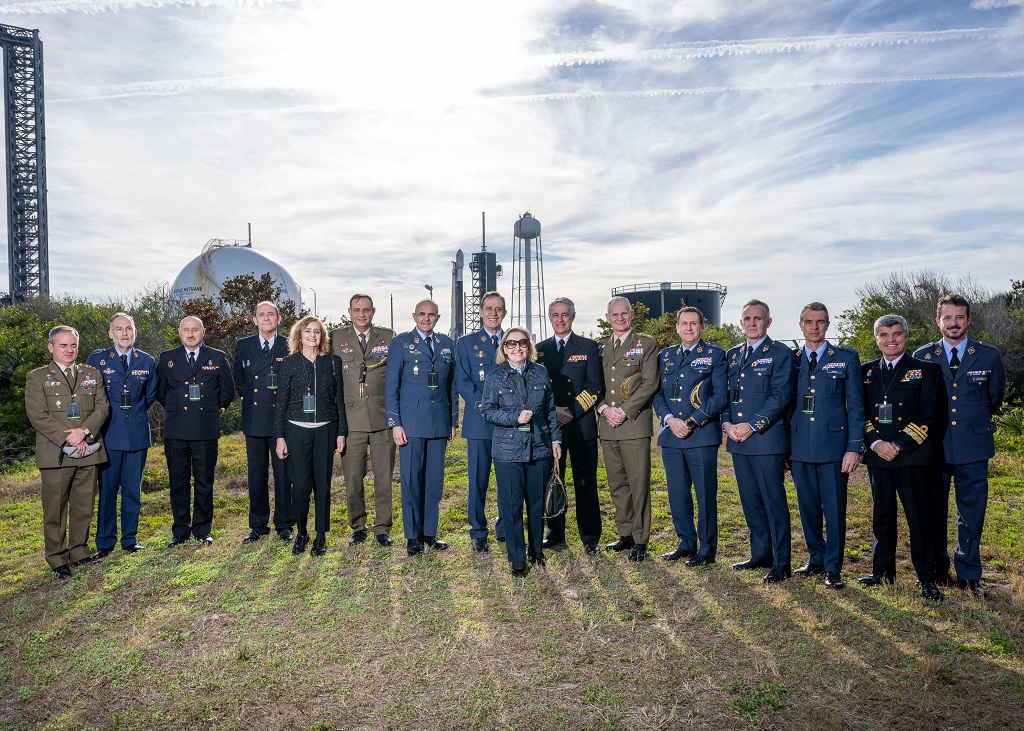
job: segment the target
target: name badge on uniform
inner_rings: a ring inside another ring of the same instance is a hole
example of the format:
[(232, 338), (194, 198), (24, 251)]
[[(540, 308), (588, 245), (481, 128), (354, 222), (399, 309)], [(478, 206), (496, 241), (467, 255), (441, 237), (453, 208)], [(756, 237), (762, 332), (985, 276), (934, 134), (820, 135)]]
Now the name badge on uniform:
[(802, 409), (803, 413), (810, 414), (814, 412), (814, 394), (808, 394), (803, 397), (803, 404)]
[(201, 395), (200, 386), (197, 382), (189, 383), (188, 396), (190, 401), (197, 401), (201, 400)]
[(266, 377), (267, 381), (266, 388), (269, 390), (275, 390), (278, 388), (277, 379), (277, 375), (272, 369)]
[(315, 413), (316, 407), (316, 402), (315, 395), (311, 393), (308, 393), (303, 396), (303, 413)]
[(878, 421), (882, 424), (888, 424), (892, 423), (892, 419), (893, 413), (892, 404), (890, 404), (886, 401), (882, 401), (884, 402), (878, 406)]
[(126, 388), (121, 391), (120, 397), (120, 408), (126, 410), (131, 409), (132, 405), (131, 397), (131, 393)]
[(66, 404), (66, 416), (68, 420), (79, 420), (81, 417), (81, 411), (80, 404), (76, 401), (71, 401)]
[(432, 370), (428, 373), (428, 389), (432, 390), (436, 390), (439, 388), (439, 384), (438, 375), (436, 371)]

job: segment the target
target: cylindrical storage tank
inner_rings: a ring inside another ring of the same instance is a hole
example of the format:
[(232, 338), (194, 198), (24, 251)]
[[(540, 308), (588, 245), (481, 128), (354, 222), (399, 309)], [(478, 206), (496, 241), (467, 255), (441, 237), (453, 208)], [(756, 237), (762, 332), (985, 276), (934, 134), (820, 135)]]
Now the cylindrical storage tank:
[(523, 214), (514, 226), (514, 235), (518, 238), (527, 240), (534, 239), (540, 236), (541, 232), (541, 223), (528, 212)]
[(185, 265), (171, 286), (171, 297), (182, 300), (217, 296), (224, 281), (233, 277), (250, 274), (258, 278), (267, 272), (282, 289), (281, 300), (291, 299), (297, 308), (301, 308), (301, 289), (288, 271), (272, 258), (245, 245), (230, 244), (224, 245), (208, 244), (204, 252)]
[(721, 326), (721, 306), (726, 293), (726, 288), (716, 283), (707, 282), (695, 283), (662, 282), (630, 285), (615, 288), (612, 292), (613, 296), (624, 296), (634, 304), (641, 302), (650, 309), (648, 315), (651, 319), (660, 317), (666, 312), (675, 312), (683, 306), (691, 306), (699, 308), (710, 325)]

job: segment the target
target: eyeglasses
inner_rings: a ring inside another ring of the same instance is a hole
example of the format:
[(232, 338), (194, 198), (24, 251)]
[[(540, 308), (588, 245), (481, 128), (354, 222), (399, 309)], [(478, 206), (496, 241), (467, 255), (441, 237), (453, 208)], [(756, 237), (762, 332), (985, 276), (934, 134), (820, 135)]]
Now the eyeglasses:
[(504, 348), (511, 350), (517, 348), (524, 349), (528, 349), (529, 344), (529, 340), (523, 339), (519, 340), (506, 340), (504, 344)]

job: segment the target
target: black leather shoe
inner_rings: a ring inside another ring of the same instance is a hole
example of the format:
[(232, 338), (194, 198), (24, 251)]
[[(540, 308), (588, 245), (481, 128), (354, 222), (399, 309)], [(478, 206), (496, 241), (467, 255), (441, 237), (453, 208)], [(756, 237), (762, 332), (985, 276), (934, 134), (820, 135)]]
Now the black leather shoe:
[(549, 536), (543, 540), (542, 544), (543, 548), (547, 548), (552, 549), (561, 544), (565, 544), (565, 540), (564, 537), (559, 538), (557, 537), (551, 537)]
[(489, 550), (487, 540), (486, 538), (472, 538), (472, 546), (474, 551), (479, 553), (488, 552)]
[(925, 600), (939, 602), (943, 601), (944, 597), (943, 595), (935, 584), (930, 582), (921, 583), (921, 590), (922, 596)]
[(621, 552), (632, 548), (635, 544), (633, 537), (620, 537), (614, 542), (606, 545), (604, 550), (608, 551)]
[(319, 557), (325, 555), (326, 551), (326, 538), (318, 538), (313, 541), (310, 552), (310, 555), (314, 557)]
[(504, 544), (506, 540), (504, 536), (500, 536), (496, 537), (497, 542)]
[(94, 553), (92, 555), (92, 559), (97, 561), (101, 559), (105, 558), (110, 555), (113, 550), (112, 548), (106, 548), (104, 549), (99, 549)]
[(794, 570), (792, 574), (805, 577), (810, 577), (826, 573), (825, 572), (824, 566), (821, 564), (807, 562), (804, 566)]
[(950, 587), (948, 588), (957, 587), (961, 582), (957, 582), (950, 574), (947, 570), (944, 574), (935, 578), (933, 584), (934, 582), (937, 586)]
[(538, 565), (542, 567), (546, 566), (546, 559), (542, 551), (538, 553), (533, 554), (528, 557), (530, 564), (534, 564)]
[(829, 572), (825, 571), (824, 587), (831, 589), (841, 589), (844, 585), (839, 572)]
[(354, 531), (349, 540), (349, 545), (357, 545), (362, 543), (366, 541), (367, 537), (367, 532), (364, 530), (357, 530), (359, 531)]
[(292, 554), (297, 556), (305, 552), (308, 542), (308, 534), (300, 534), (295, 538), (292, 550)]
[(181, 545), (185, 543), (189, 540), (187, 537), (183, 538), (173, 537), (172, 538), (167, 545), (168, 548), (172, 548)]
[(526, 568), (526, 564), (523, 562), (511, 562), (511, 573), (514, 578), (525, 578), (527, 574)]
[(250, 531), (250, 533), (243, 539), (242, 544), (248, 544), (258, 542), (263, 536), (255, 531)]
[(860, 577), (856, 580), (860, 584), (866, 586), (892, 585), (895, 581), (890, 577), (875, 575), (873, 574)]
[(641, 562), (645, 560), (647, 554), (646, 549), (646, 544), (634, 544), (630, 551), (628, 558), (630, 562)]
[(770, 569), (773, 568), (773, 556), (767, 556), (763, 557), (752, 557), (744, 561), (732, 564), (733, 570), (750, 570), (764, 568)]
[(585, 545), (585, 552), (590, 555), (599, 555), (599, 547), (597, 543), (589, 543)]
[(976, 598), (985, 598), (985, 593), (980, 584), (980, 580), (961, 580), (958, 582), (958, 586), (961, 590), (969, 593)]
[(715, 563), (715, 558), (712, 556), (703, 556), (698, 554), (688, 559), (685, 563), (686, 567), (695, 568), (707, 565), (711, 565)]
[(781, 565), (779, 566), (774, 566), (763, 576), (763, 583), (779, 583), (791, 577), (792, 573), (791, 569), (789, 565)]
[(200, 543), (200, 547), (212, 547), (214, 540), (211, 535), (207, 534), (207, 535), (200, 537), (197, 539)]
[(293, 534), (291, 530), (287, 528), (278, 531), (279, 538), (284, 542), (290, 542), (293, 538)]
[(377, 534), (375, 538), (378, 544), (384, 547), (389, 547), (393, 545), (393, 541), (388, 534)]
[(142, 544), (136, 543), (125, 546), (122, 546), (122, 550), (126, 552), (133, 553), (139, 552), (145, 550), (146, 547)]
[(668, 561), (677, 561), (683, 558), (688, 558), (693, 556), (696, 554), (696, 550), (686, 550), (679, 547), (671, 551), (660, 554), (662, 559)]
[(55, 577), (62, 580), (71, 579), (71, 571), (67, 565), (62, 565), (52, 569)]
[(423, 543), (437, 551), (443, 551), (449, 549), (449, 544), (434, 537), (430, 536), (424, 536)]
[(418, 540), (412, 539), (407, 539), (407, 553), (411, 556), (423, 555), (424, 551), (423, 545)]
[(91, 564), (97, 561), (97, 560), (93, 555), (89, 555), (77, 561), (72, 562), (72, 566), (81, 566)]

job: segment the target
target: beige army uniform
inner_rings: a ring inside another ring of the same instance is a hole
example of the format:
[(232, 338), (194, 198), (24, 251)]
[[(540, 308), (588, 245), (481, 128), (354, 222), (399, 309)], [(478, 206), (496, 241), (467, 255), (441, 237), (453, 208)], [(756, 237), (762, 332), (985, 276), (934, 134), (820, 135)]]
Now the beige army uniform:
[(331, 351), (342, 360), (345, 412), (349, 432), (342, 465), (346, 489), (349, 523), (353, 531), (365, 531), (367, 518), (364, 484), (369, 460), (374, 474), (374, 520), (371, 531), (376, 535), (388, 534), (392, 526), (393, 478), (396, 450), (387, 422), (384, 401), (384, 389), (387, 353), (395, 331), (372, 324), (365, 334), (365, 352), (353, 325), (333, 330), (330, 335)]
[(602, 338), (598, 341), (606, 390), (604, 398), (597, 408), (599, 415), (607, 407), (614, 406), (623, 410), (628, 419), (617, 427), (611, 427), (604, 418), (598, 417), (598, 435), (602, 443), (608, 486), (615, 509), (615, 520), (619, 537), (631, 537), (635, 543), (646, 546), (650, 532), (651, 512), (650, 489), (651, 459), (650, 440), (654, 433), (652, 398), (658, 387), (658, 348), (656, 339), (632, 330), (622, 340), (621, 347), (615, 348), (614, 335)]
[[(41, 496), (43, 507), (44, 545), (47, 563), (53, 569), (83, 560), (92, 555), (88, 545), (89, 530), (97, 484), (98, 466), (108, 460), (103, 446), (93, 454), (79, 458), (61, 456), (66, 437), (65, 430), (84, 427), (90, 435), (89, 441), (100, 440), (99, 434), (109, 413), (109, 405), (102, 376), (96, 368), (84, 364), (72, 366), (73, 376), (69, 383), (60, 365), (52, 361), (48, 365), (31, 371), (26, 378), (25, 399), (27, 415), (36, 433), (36, 464), (40, 471), (42, 483)], [(73, 420), (67, 418), (68, 402), (78, 402), (81, 418)]]

